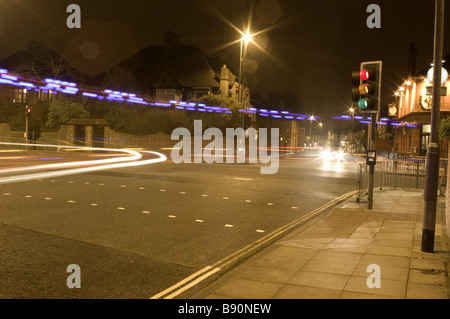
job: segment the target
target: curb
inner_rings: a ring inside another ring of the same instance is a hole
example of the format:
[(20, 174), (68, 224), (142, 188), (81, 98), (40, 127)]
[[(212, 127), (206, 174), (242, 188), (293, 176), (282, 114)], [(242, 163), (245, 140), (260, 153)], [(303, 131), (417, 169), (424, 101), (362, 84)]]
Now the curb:
[[(213, 264), (202, 269), (181, 281), (161, 292), (149, 298), (152, 299), (172, 299), (182, 294), (188, 294), (189, 289), (195, 287), (203, 281), (214, 275), (216, 278), (220, 276), (219, 273), (228, 270), (243, 260), (247, 259), (259, 251), (268, 246), (300, 225), (305, 224), (325, 211), (347, 200), (356, 194), (359, 191), (355, 190), (345, 194), (314, 210), (261, 238)], [(188, 297), (177, 297), (184, 299)]]

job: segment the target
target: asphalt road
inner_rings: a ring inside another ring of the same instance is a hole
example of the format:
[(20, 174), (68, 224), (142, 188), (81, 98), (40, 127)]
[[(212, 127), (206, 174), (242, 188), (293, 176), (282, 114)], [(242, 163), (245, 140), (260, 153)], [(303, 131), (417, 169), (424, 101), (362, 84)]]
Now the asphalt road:
[[(169, 161), (162, 163), (0, 185), (0, 298), (149, 298), (203, 268), (212, 264), (335, 198), (356, 188), (356, 169), (354, 161), (347, 161), (340, 165), (334, 163), (325, 164), (316, 156), (281, 159), (278, 174), (261, 176), (258, 164), (174, 164)], [(66, 268), (73, 263), (80, 267), (81, 288), (68, 288), (66, 281), (71, 274)]]

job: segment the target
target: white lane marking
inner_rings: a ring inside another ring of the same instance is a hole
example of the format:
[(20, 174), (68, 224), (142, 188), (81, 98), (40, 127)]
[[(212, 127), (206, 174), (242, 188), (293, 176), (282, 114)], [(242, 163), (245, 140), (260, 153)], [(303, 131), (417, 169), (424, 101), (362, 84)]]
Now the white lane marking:
[(73, 184), (74, 182), (75, 181), (70, 181), (67, 183)]
[(252, 181), (252, 179), (250, 178), (244, 178), (236, 177), (233, 179), (237, 180), (246, 181)]
[(142, 211), (143, 214), (150, 214), (150, 211)]
[(223, 197), (224, 200), (228, 200), (230, 198), (228, 197)]
[(160, 189), (160, 192), (165, 192), (167, 190), (163, 189)]
[(69, 203), (75, 203), (77, 201), (71, 200), (66, 201)]
[(44, 200), (52, 200), (52, 198), (50, 197), (45, 197)]
[(257, 231), (256, 229), (256, 232), (263, 233), (266, 231), (258, 229)]
[(207, 194), (203, 194), (200, 196), (204, 197), (208, 197), (208, 195)]
[(91, 183), (89, 182), (84, 182), (84, 184), (89, 185)]
[(246, 203), (251, 203), (253, 201), (249, 200), (245, 200)]
[(11, 193), (3, 193), (3, 195), (7, 196), (11, 195)]
[(104, 186), (106, 184), (102, 183), (97, 184), (100, 186)]
[(25, 195), (26, 198), (32, 198), (32, 195)]
[(175, 218), (178, 216), (172, 215), (168, 215), (168, 218)]
[(125, 210), (125, 208), (123, 207), (117, 207), (117, 210)]
[(146, 188), (144, 187), (139, 187), (140, 190), (144, 190)]
[(224, 226), (230, 228), (235, 227), (233, 226), (235, 225), (227, 224)]
[(205, 221), (201, 219), (196, 219), (195, 222), (202, 223)]
[(183, 191), (181, 191), (180, 194), (184, 194), (183, 195), (187, 193)]
[(128, 186), (124, 185), (120, 185), (121, 188), (126, 188)]
[(266, 204), (269, 206), (273, 206), (275, 204), (270, 202)]
[(90, 206), (98, 206), (98, 204), (96, 203), (91, 203)]

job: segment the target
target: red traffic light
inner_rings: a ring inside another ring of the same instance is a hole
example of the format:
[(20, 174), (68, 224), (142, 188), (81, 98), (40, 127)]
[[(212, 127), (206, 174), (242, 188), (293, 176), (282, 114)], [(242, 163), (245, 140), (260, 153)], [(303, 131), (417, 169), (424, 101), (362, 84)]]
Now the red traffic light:
[(364, 69), (363, 68), (360, 72), (360, 79), (364, 81), (367, 80), (369, 80), (370, 75), (368, 71)]

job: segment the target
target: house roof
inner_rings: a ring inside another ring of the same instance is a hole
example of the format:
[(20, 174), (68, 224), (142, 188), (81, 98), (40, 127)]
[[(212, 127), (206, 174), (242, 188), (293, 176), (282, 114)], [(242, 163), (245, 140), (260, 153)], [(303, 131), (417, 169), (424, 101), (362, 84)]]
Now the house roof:
[(163, 71), (167, 71), (178, 81), (180, 86), (185, 87), (220, 87), (216, 71), (220, 73), (220, 69), (215, 71), (209, 62), (210, 62), (203, 52), (196, 45), (176, 45), (170, 48), (162, 46), (149, 46), (123, 61), (118, 65), (128, 68), (135, 76), (138, 81), (146, 86), (152, 86)]

